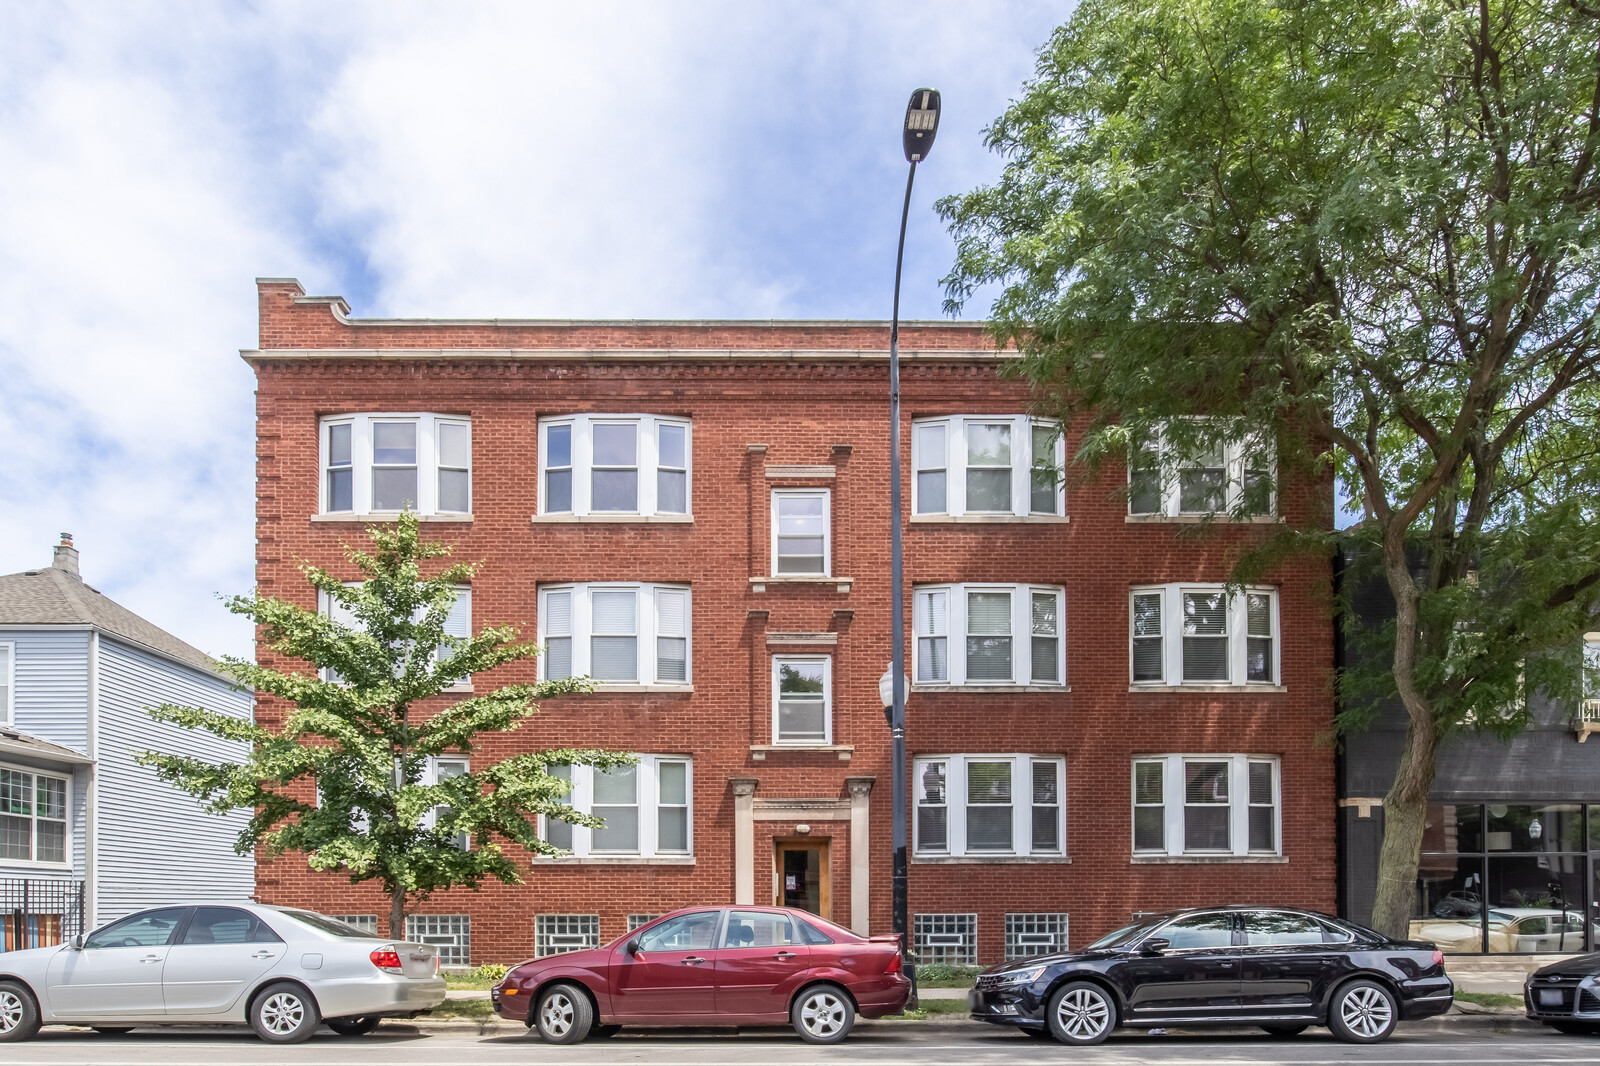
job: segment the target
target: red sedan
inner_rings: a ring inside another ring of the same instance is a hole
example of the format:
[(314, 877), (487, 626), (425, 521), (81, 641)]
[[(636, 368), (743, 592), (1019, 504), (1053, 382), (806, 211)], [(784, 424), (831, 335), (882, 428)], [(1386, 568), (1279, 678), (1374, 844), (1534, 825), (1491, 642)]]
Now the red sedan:
[(808, 913), (784, 907), (690, 907), (661, 917), (602, 947), (518, 963), (490, 992), (495, 1009), (503, 1018), (523, 1021), (549, 1043), (576, 1043), (590, 1034), (609, 1035), (622, 1026), (718, 1026), (792, 1024), (803, 1041), (834, 1044), (848, 1036), (857, 1015), (875, 1018), (901, 1011), (910, 991), (895, 936), (862, 937)]

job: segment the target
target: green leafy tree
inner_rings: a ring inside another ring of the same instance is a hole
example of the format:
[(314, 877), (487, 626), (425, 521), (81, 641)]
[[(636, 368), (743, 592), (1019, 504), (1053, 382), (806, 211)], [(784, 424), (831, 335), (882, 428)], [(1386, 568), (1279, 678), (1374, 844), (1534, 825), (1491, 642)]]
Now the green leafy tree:
[[(603, 823), (565, 804), (570, 784), (548, 772), (553, 765), (586, 764), (602, 769), (632, 763), (633, 756), (591, 749), (546, 750), (518, 755), (487, 765), (475, 758), (472, 772), (430, 783), (426, 772), (430, 758), (472, 751), (479, 737), (511, 731), (538, 709), (533, 701), (592, 688), (586, 678), (511, 685), (425, 711), (418, 705), (464, 679), (537, 654), (537, 646), (519, 642), (513, 626), (492, 626), (465, 640), (447, 636), (444, 627), (459, 585), (469, 583), (478, 566), (456, 562), (423, 577), (425, 561), (450, 555), (449, 546), (420, 540), (416, 516), (407, 511), (392, 528), (371, 528), (372, 551), (345, 549), (366, 580), (351, 587), (315, 565), (300, 567), (312, 587), (345, 610), (323, 614), (269, 596), (231, 597), (228, 608), (260, 625), (263, 644), (314, 669), (279, 670), (225, 657), (221, 669), (235, 681), (294, 706), (276, 729), (201, 708), (166, 705), (150, 710), (152, 717), (253, 746), (241, 764), (216, 764), (190, 756), (145, 751), (138, 757), (164, 780), (201, 798), (214, 813), (246, 808), (255, 812), (236, 842), (236, 852), (301, 852), (313, 870), (346, 873), (352, 882), (378, 881), (390, 902), (389, 935), (402, 938), (407, 902), (455, 886), (476, 886), (488, 876), (512, 884), (521, 879), (502, 842), (510, 842), (535, 855), (562, 853), (537, 835), (535, 816), (543, 815), (594, 828)], [(353, 626), (329, 615), (347, 612)]]
[(997, 338), (1020, 348), (1019, 371), (1037, 384), (1043, 406), (1082, 433), (1073, 459), (1083, 475), (1141, 453), (1164, 430), (1167, 448), (1203, 450), (1244, 429), (1275, 442), (1284, 484), (1342, 484), (1359, 523), (1333, 533), (1327, 505), (1310, 500), (1311, 522), (1267, 536), (1235, 560), (1237, 578), (1297, 552), (1352, 548), (1394, 595), (1396, 620), (1358, 638), (1383, 650), (1343, 675), (1343, 727), (1363, 726), (1385, 701), (1403, 704), (1407, 728), (1386, 811), (1374, 924), (1394, 936), (1406, 934), (1439, 744), (1461, 729), (1513, 736), (1527, 724), (1526, 691), (1574, 697), (1577, 640), (1595, 614), (1600, 562), (1596, 333), (1600, 5), (1569, 0), (1086, 0), (1040, 53), (1034, 80), (988, 131), (988, 144), (1007, 159), (998, 182), (940, 202), (959, 246), (946, 306), (954, 311), (986, 285), (999, 286), (992, 319)]

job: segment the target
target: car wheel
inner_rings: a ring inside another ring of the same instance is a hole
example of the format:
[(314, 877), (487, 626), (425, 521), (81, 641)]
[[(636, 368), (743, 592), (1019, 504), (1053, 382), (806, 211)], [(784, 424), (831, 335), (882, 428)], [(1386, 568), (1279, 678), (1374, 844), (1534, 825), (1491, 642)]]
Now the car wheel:
[(382, 1020), (381, 1016), (355, 1016), (327, 1020), (326, 1024), (337, 1034), (344, 1036), (362, 1036), (370, 1033), (378, 1027)]
[(805, 990), (793, 1002), (790, 1013), (792, 1025), (802, 1040), (816, 1044), (833, 1044), (843, 1041), (852, 1029), (855, 1019), (855, 1006), (841, 988), (831, 985), (818, 985)]
[(40, 1026), (38, 1007), (32, 995), (26, 987), (16, 982), (0, 982), (0, 1042), (20, 1041), (29, 1039), (36, 1034)]
[(573, 1044), (581, 1041), (588, 1035), (593, 1023), (593, 1009), (586, 994), (572, 984), (556, 984), (544, 991), (536, 1003), (534, 1014), (534, 1027), (545, 1042), (556, 1044)]
[(321, 1019), (315, 1003), (303, 987), (286, 981), (266, 986), (253, 1000), (249, 1014), (251, 1027), (261, 1039), (268, 1042), (284, 1044), (303, 1042), (312, 1036)]
[(1047, 1021), (1051, 1035), (1059, 1042), (1078, 1045), (1091, 1045), (1103, 1042), (1116, 1024), (1116, 1008), (1109, 994), (1101, 986), (1088, 982), (1069, 983), (1058, 990), (1050, 997)]
[(1294, 1024), (1290, 1025), (1262, 1025), (1261, 1027), (1269, 1036), (1281, 1039), (1296, 1037), (1309, 1027), (1304, 1024)]
[(1398, 1022), (1398, 1011), (1394, 997), (1382, 986), (1370, 980), (1355, 980), (1344, 985), (1336, 991), (1329, 1008), (1328, 1026), (1343, 1041), (1357, 1043), (1377, 1043), (1389, 1038)]
[(1600, 1025), (1593, 1023), (1571, 1022), (1546, 1022), (1544, 1023), (1559, 1032), (1568, 1035), (1600, 1035)]
[(133, 1031), (132, 1027), (91, 1026), (92, 1030), (100, 1035), (111, 1036), (117, 1036), (124, 1035)]

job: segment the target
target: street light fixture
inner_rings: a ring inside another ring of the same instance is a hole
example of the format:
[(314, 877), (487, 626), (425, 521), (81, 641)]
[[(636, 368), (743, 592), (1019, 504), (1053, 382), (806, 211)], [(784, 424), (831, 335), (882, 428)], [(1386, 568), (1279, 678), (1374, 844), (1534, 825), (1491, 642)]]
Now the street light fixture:
[(903, 593), (900, 437), (900, 386), (898, 344), (898, 313), (905, 237), (910, 198), (918, 162), (925, 160), (936, 137), (942, 102), (938, 90), (921, 88), (914, 91), (908, 103), (903, 128), (903, 149), (909, 165), (897, 250), (890, 343), (889, 377), (890, 393), (890, 449), (892, 652), (885, 703), (892, 737), (893, 783), (893, 857), (892, 898), (893, 928), (905, 959), (905, 972), (911, 984), (910, 1005), (916, 1005), (917, 984), (908, 935), (908, 820), (905, 715), (906, 686), (903, 621)]

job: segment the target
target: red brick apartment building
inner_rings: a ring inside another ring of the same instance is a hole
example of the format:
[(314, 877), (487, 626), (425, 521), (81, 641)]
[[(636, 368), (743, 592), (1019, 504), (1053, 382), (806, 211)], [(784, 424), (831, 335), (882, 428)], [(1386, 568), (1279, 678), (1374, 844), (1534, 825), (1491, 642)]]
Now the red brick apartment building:
[[(596, 745), (644, 755), (633, 773), (609, 778), (578, 767), (572, 802), (607, 818), (605, 830), (547, 827), (572, 857), (528, 862), (522, 884), (440, 894), (420, 906), (411, 931), (445, 946), (447, 962), (503, 961), (607, 941), (644, 917), (696, 902), (781, 902), (806, 907), (865, 933), (890, 930), (891, 750), (877, 683), (889, 658), (887, 325), (874, 322), (353, 320), (342, 297), (308, 297), (294, 279), (260, 280), (260, 348), (242, 353), (258, 375), (258, 579), (261, 591), (316, 606), (296, 561), (346, 567), (340, 547), (412, 498), (435, 536), (484, 566), (460, 609), (462, 627), (514, 622), (548, 648), (541, 660), (475, 679), (480, 689), (552, 671), (604, 678), (597, 692), (548, 702), (529, 724), (463, 758), (492, 760), (535, 747)], [(1228, 549), (1261, 533), (1259, 523), (1221, 522), (1195, 536), (1196, 515), (1272, 466), (1239, 447), (1177, 467), (1130, 502), (1115, 484), (1053, 486), (1032, 460), (1060, 464), (1064, 445), (1028, 418), (1026, 386), (997, 376), (1003, 358), (976, 325), (914, 322), (903, 327), (908, 669), (912, 804), (910, 910), (921, 959), (969, 963), (1081, 944), (1146, 911), (1235, 900), (1334, 908), (1333, 784), (1330, 621), (1317, 596), (1321, 565), (1296, 564), (1246, 594), (1224, 596)], [(294, 855), (259, 864), (259, 897), (357, 917), (386, 913), (378, 891), (312, 872)], [(1275, 510), (1323, 517), (1325, 486), (1280, 486)], [(264, 721), (283, 710), (264, 698)]]

